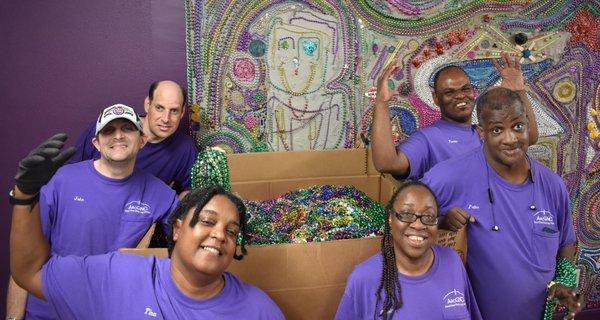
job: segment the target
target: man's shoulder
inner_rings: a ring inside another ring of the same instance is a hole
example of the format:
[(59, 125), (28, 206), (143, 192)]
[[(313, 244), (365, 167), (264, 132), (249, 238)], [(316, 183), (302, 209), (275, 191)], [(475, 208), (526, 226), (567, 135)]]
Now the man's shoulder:
[[(162, 152), (172, 152), (176, 149), (178, 152), (187, 151), (195, 151), (196, 149), (194, 141), (190, 136), (183, 133), (177, 130), (174, 134), (158, 143), (156, 145), (160, 150)], [(144, 148), (141, 149), (144, 150)]]
[(186, 145), (190, 145), (194, 146), (195, 145), (193, 140), (192, 137), (180, 131), (175, 131), (172, 136), (172, 138), (176, 143)]
[(481, 149), (479, 148), (475, 148), (463, 154), (452, 157), (446, 160), (440, 162), (427, 172), (433, 175), (433, 174), (437, 174), (442, 173), (445, 175), (451, 175), (455, 176), (458, 175), (462, 176), (466, 171), (471, 173), (474, 168), (474, 164), (478, 162)]
[(89, 171), (90, 162), (94, 160), (85, 160), (78, 162), (74, 163), (66, 164), (60, 167), (56, 172), (53, 177), (53, 179), (63, 178), (65, 176), (69, 178), (78, 177), (82, 174)]
[(164, 188), (172, 190), (166, 183), (151, 173), (143, 169), (135, 168), (133, 172), (130, 180), (134, 183), (139, 183), (161, 189)]
[(538, 174), (544, 177), (554, 179), (561, 179), (561, 178), (557, 173), (553, 171), (542, 163), (535, 159), (531, 157), (529, 157), (531, 165), (533, 166), (533, 170)]
[(550, 186), (566, 189), (565, 183), (562, 177), (543, 164), (538, 161), (534, 159), (530, 158), (530, 162), (533, 168), (534, 178), (535, 179), (543, 181), (547, 183), (542, 183), (543, 186), (551, 187)]

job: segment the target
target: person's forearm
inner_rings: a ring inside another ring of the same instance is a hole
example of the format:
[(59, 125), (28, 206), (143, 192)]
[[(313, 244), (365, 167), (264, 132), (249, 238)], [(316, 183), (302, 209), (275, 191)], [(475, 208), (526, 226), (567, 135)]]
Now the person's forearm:
[(27, 299), (27, 291), (18, 286), (14, 281), (12, 277), (10, 277), (8, 286), (7, 295), (7, 300), (6, 319), (22, 319), (24, 318)]
[(379, 172), (386, 173), (390, 173), (400, 175), (406, 175), (406, 168), (399, 167), (396, 162), (398, 157), (395, 144), (394, 145), (390, 120), (390, 115), (387, 103), (376, 100), (373, 112), (373, 120), (371, 128), (371, 138), (374, 166)]
[(533, 108), (525, 90), (516, 91), (522, 101), (526, 114), (528, 121), (528, 127), (529, 145), (533, 145), (537, 143), (538, 137), (538, 133), (537, 122), (535, 114)]
[(576, 248), (574, 244), (572, 244), (560, 248), (558, 253), (558, 257), (563, 257), (571, 261), (572, 262), (574, 262), (576, 252)]
[[(19, 286), (40, 298), (44, 299), (41, 289), (41, 283), (40, 272), (43, 265), (50, 255), (50, 250), (49, 245), (43, 234), (40, 221), (39, 208), (39, 204), (36, 204), (32, 210), (30, 206), (18, 205), (14, 205), (12, 213), (12, 221), (10, 237), (10, 263), (11, 273), (15, 281)], [(26, 199), (33, 196), (24, 194), (15, 186), (14, 196), (19, 199)]]

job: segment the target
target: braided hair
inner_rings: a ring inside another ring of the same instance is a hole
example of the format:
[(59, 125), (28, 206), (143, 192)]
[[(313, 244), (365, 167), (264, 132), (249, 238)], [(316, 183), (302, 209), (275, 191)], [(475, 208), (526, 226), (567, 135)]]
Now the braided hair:
[[(393, 238), (391, 233), (391, 229), (389, 215), (398, 196), (402, 191), (410, 187), (415, 187), (419, 186), (425, 188), (433, 196), (436, 207), (438, 206), (437, 198), (431, 189), (425, 184), (419, 181), (411, 180), (405, 180), (397, 189), (388, 203), (385, 208), (387, 215), (385, 220), (384, 233), (381, 242), (381, 253), (383, 258), (381, 279), (376, 295), (376, 300), (374, 320), (381, 316), (383, 320), (391, 319), (395, 311), (399, 309), (403, 306), (400, 281), (399, 281), (395, 255)], [(382, 292), (386, 293), (382, 305), (382, 311), (378, 312), (380, 303), (382, 299)]]
[[(247, 238), (246, 231), (247, 227), (246, 218), (246, 208), (243, 202), (237, 196), (226, 190), (220, 186), (217, 185), (206, 188), (202, 188), (194, 189), (179, 202), (176, 208), (169, 217), (168, 222), (172, 230), (177, 220), (183, 220), (189, 211), (193, 209), (193, 216), (189, 223), (189, 227), (194, 227), (198, 222), (200, 212), (204, 207), (214, 196), (221, 195), (226, 197), (236, 206), (239, 217), (240, 232), (238, 236), (235, 253), (233, 257), (237, 260), (242, 260), (243, 256), (247, 254), (246, 245)], [(167, 247), (170, 258), (175, 245), (173, 238), (173, 234), (171, 231), (171, 235), (167, 238)], [(239, 245), (241, 249), (241, 254), (238, 254), (237, 246)]]

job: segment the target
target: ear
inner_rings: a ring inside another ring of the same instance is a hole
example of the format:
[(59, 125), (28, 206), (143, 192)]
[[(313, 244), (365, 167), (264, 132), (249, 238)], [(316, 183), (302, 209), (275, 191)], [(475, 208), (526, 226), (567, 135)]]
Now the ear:
[(173, 227), (173, 231), (172, 229), (173, 235), (173, 241), (175, 242), (178, 240), (179, 234), (183, 224), (183, 222), (181, 219), (177, 219)]
[(186, 111), (186, 106), (184, 105), (182, 105), (181, 111), (179, 116), (179, 120), (181, 120), (183, 117)]
[(96, 136), (92, 138), (92, 143), (97, 150), (98, 151), (100, 152), (100, 148), (99, 143), (97, 136)]
[(476, 127), (477, 129), (477, 133), (478, 131), (481, 140), (483, 141), (484, 139), (484, 131), (481, 125), (479, 123)]
[(140, 148), (140, 149), (143, 148), (148, 141), (148, 137), (145, 134), (141, 133), (140, 136), (141, 141)]
[(440, 106), (439, 101), (439, 99), (435, 91), (435, 89), (431, 89), (431, 92), (433, 100), (436, 105), (437, 106), (439, 107)]
[(144, 101), (144, 109), (147, 114), (150, 107), (150, 100), (148, 96), (147, 96)]

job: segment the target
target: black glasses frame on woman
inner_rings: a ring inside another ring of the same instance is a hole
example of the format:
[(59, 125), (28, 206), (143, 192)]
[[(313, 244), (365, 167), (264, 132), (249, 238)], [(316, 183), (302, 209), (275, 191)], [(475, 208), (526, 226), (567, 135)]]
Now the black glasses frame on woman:
[(399, 221), (407, 223), (412, 223), (419, 219), (423, 225), (432, 226), (436, 226), (439, 221), (439, 216), (435, 215), (423, 214), (417, 214), (409, 212), (398, 212), (393, 209), (388, 209), (389, 213), (392, 213)]

